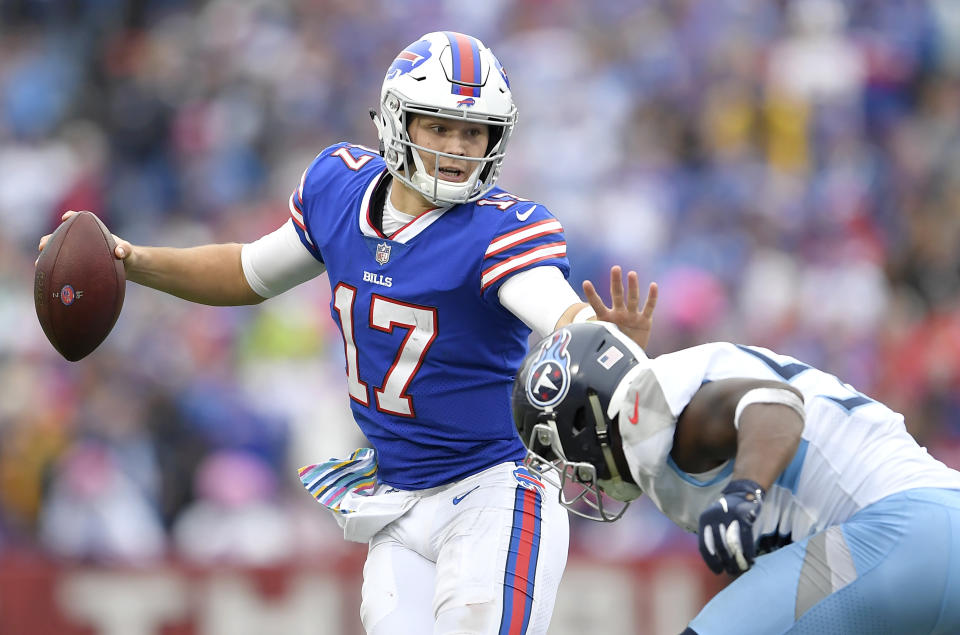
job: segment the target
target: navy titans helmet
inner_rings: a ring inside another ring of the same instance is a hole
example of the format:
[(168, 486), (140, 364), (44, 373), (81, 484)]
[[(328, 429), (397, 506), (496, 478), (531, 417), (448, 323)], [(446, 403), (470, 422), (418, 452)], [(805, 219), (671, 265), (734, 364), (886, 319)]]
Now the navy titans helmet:
[(616, 392), (622, 396), (626, 385), (639, 367), (646, 367), (647, 358), (641, 348), (610, 323), (590, 321), (561, 328), (534, 346), (526, 357), (514, 383), (512, 398), (514, 422), (527, 449), (526, 465), (560, 488), (560, 503), (574, 513), (588, 519), (611, 522), (620, 518), (630, 502), (642, 493), (633, 480), (623, 453), (617, 420), (620, 403), (611, 404)]

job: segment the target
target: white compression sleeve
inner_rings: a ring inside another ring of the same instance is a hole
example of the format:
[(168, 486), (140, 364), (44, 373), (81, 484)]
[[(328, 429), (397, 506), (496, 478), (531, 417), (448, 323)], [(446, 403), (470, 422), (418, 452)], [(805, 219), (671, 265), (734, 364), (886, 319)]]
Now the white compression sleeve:
[(554, 266), (540, 266), (515, 274), (502, 284), (497, 294), (502, 305), (522, 321), (541, 338), (552, 332), (560, 318), (569, 307), (582, 301), (558, 268)]
[(248, 283), (253, 291), (264, 298), (271, 298), (301, 283), (318, 276), (326, 270), (325, 265), (317, 260), (302, 244), (291, 219), (290, 220), (277, 230), (243, 246), (241, 253), (242, 268)]

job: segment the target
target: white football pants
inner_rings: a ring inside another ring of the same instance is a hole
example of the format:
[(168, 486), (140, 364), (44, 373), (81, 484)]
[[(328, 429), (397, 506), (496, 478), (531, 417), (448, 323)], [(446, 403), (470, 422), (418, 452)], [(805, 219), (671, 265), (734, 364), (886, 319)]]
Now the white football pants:
[(566, 510), (559, 505), (557, 490), (521, 466), (511, 463), (500, 464), (457, 482), (409, 494), (417, 498), (411, 509), (378, 532), (371, 541), (363, 573), (361, 616), (365, 629), (371, 635), (443, 634), (500, 635), (545, 634), (568, 553), (569, 527)]

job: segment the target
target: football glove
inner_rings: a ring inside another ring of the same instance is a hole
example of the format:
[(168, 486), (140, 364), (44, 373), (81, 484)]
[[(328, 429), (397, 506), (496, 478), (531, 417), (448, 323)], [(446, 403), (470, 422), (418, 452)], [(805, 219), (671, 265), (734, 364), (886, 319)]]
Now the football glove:
[(704, 510), (699, 519), (699, 548), (701, 555), (711, 570), (718, 574), (725, 570), (731, 574), (736, 575), (748, 570), (753, 563), (755, 555), (755, 546), (753, 536), (753, 525), (759, 515), (765, 490), (756, 482), (746, 479), (738, 479), (730, 482), (723, 490), (720, 498)]

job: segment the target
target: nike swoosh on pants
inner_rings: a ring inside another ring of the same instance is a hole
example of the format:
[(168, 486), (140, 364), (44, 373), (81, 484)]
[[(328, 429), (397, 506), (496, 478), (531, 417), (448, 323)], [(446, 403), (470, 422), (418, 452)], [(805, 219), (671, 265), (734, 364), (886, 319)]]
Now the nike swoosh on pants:
[(457, 505), (468, 495), (474, 491), (479, 488), (479, 485), (466, 492), (460, 495), (453, 498), (452, 501), (453, 505)]

